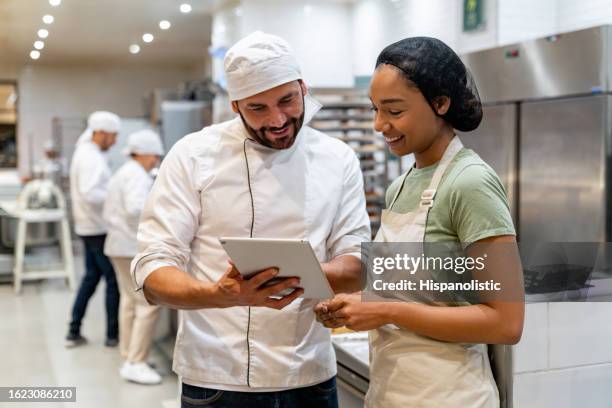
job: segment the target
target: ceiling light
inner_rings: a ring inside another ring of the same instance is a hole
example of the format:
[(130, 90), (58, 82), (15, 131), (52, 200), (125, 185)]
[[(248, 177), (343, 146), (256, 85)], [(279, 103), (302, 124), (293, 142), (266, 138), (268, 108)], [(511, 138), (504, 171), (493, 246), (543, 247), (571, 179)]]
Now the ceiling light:
[(30, 58), (34, 60), (36, 60), (40, 58), (40, 52), (36, 50), (32, 50), (30, 53)]
[(305, 5), (303, 9), (305, 14), (306, 15), (310, 15), (312, 12), (312, 6), (310, 5)]
[(235, 15), (239, 17), (241, 17), (243, 15), (243, 11), (241, 7), (237, 7), (235, 10)]
[(150, 43), (154, 40), (154, 36), (153, 35), (149, 33), (145, 33), (142, 37), (143, 41), (146, 43)]
[(61, 4), (61, 0), (49, 0), (50, 5), (55, 7), (60, 5)]
[(44, 15), (42, 19), (45, 24), (52, 24), (54, 21), (54, 17), (51, 15)]
[(48, 30), (44, 29), (40, 29), (37, 34), (38, 34), (39, 37), (43, 39), (47, 38), (49, 34)]
[(159, 22), (159, 25), (160, 29), (165, 30), (169, 29), (171, 27), (171, 23), (170, 22), (166, 20), (163, 20)]
[(184, 3), (180, 5), (180, 11), (183, 13), (188, 13), (192, 11), (192, 8), (190, 4)]
[(42, 41), (39, 40), (34, 42), (34, 48), (38, 50), (42, 50), (46, 44)]
[(129, 48), (129, 52), (132, 54), (138, 54), (140, 51), (140, 46), (136, 44), (131, 44)]

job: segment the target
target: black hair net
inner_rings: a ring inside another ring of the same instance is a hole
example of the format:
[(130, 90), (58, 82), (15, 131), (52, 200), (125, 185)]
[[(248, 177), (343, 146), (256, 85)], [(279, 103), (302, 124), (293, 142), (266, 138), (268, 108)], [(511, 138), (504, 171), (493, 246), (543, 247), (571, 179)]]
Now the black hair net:
[(462, 131), (471, 131), (478, 127), (482, 119), (482, 107), (479, 95), (471, 76), (463, 63), (455, 52), (443, 42), (437, 39), (428, 37), (414, 37), (401, 40), (386, 47), (377, 58), (376, 67), (382, 64), (392, 65), (399, 69), (407, 79), (417, 87), (436, 113), (433, 103), (437, 97), (448, 96), (451, 102), (448, 112), (443, 115), (439, 115), (456, 129)]

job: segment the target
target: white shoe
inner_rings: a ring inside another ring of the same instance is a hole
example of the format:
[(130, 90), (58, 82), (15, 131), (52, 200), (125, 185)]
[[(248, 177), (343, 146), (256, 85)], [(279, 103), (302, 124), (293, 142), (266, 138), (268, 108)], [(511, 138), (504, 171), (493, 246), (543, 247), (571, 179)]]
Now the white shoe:
[(162, 382), (161, 376), (144, 362), (138, 363), (133, 363), (125, 362), (120, 370), (120, 376), (125, 380), (141, 384), (150, 385), (158, 384)]
[(125, 377), (126, 370), (127, 368), (130, 364), (129, 362), (125, 361), (120, 368), (119, 371), (120, 376), (123, 378)]

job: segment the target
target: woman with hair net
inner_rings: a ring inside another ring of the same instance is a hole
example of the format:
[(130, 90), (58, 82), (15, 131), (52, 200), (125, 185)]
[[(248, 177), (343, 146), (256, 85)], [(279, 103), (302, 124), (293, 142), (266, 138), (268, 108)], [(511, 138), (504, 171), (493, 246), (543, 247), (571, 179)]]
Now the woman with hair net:
[(153, 334), (160, 311), (159, 306), (147, 304), (143, 297), (137, 295), (130, 274), (130, 263), (138, 251), (136, 237), (140, 215), (153, 182), (150, 172), (158, 163), (164, 152), (160, 137), (152, 130), (142, 130), (129, 135), (124, 153), (130, 157), (127, 161), (111, 178), (108, 187), (108, 195), (104, 208), (104, 218), (108, 226), (108, 234), (103, 252), (110, 258), (116, 273), (120, 292), (119, 323), (119, 348), (122, 357), (125, 361), (120, 370), (121, 377), (128, 381), (143, 384), (157, 384), (162, 381), (161, 376), (146, 363), (153, 338)]
[[(477, 129), (482, 117), (482, 108), (477, 91), (465, 67), (457, 55), (441, 41), (425, 37), (404, 39), (385, 48), (378, 57), (370, 88), (370, 96), (375, 114), (375, 129), (382, 133), (391, 151), (398, 156), (414, 154), (416, 164), (392, 183), (387, 192), (387, 209), (383, 212), (381, 226), (376, 238), (377, 242), (433, 243), (440, 242), (457, 244), (469, 254), (473, 243), (502, 244), (516, 248), (515, 233), (504, 189), (497, 175), (476, 153), (463, 147), (454, 129), (465, 132)], [(370, 385), (366, 399), (366, 407), (499, 407), (500, 400), (487, 355), (487, 344), (513, 344), (519, 341), (522, 332), (524, 311), (520, 261), (514, 252), (509, 264), (518, 265), (507, 278), (517, 289), (515, 301), (442, 302), (425, 292), (419, 292), (419, 301), (370, 302), (362, 300), (361, 295), (339, 295), (314, 307), (318, 318), (327, 328), (345, 326), (353, 330), (370, 331)], [(461, 298), (461, 294), (451, 293), (451, 299)]]

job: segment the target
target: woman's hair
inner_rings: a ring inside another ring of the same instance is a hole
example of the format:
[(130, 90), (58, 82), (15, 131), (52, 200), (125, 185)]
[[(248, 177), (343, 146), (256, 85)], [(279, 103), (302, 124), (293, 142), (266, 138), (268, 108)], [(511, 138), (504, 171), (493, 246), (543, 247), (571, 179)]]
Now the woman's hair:
[(482, 105), (474, 81), (463, 63), (454, 51), (443, 42), (434, 38), (424, 37), (413, 37), (401, 40), (386, 47), (379, 55), (376, 62), (376, 69), (382, 64), (391, 65), (399, 69), (410, 85), (416, 86), (424, 96), (436, 114), (434, 103), (439, 96), (446, 96), (450, 98), (450, 108), (444, 115), (439, 115), (456, 129), (460, 131), (471, 131), (478, 127), (482, 119)]

